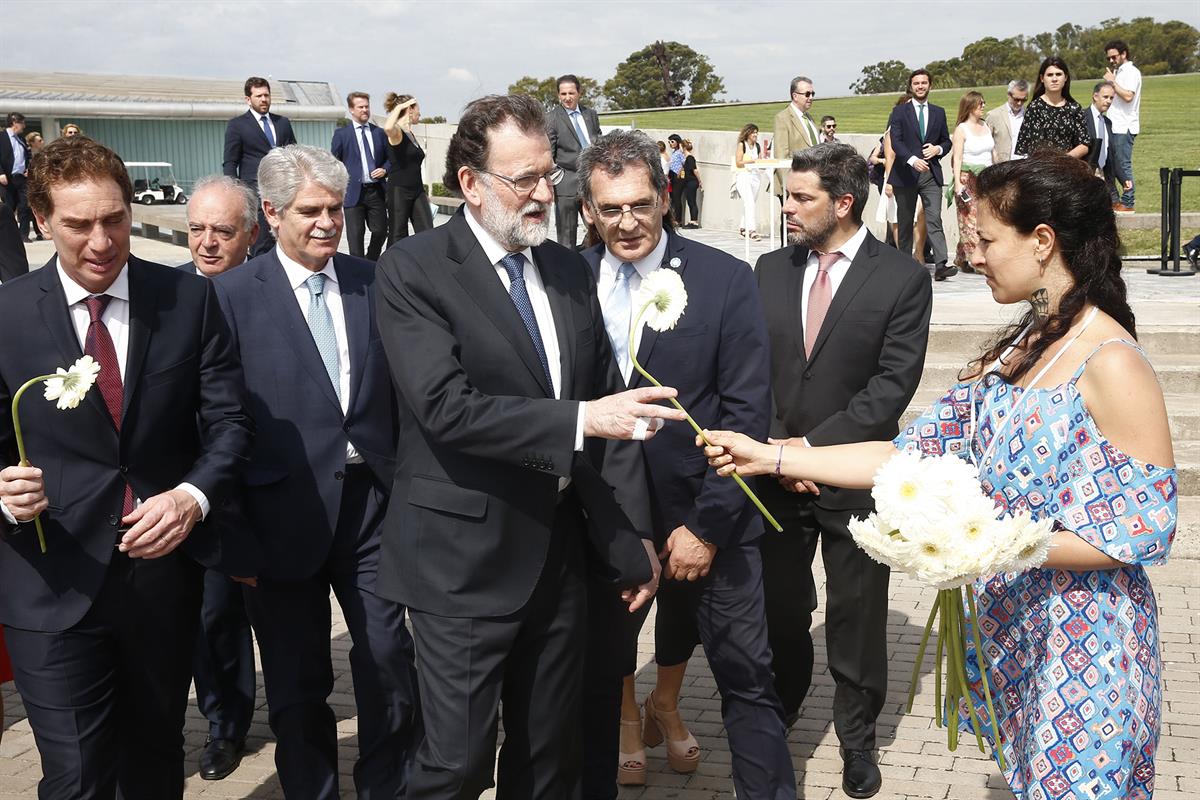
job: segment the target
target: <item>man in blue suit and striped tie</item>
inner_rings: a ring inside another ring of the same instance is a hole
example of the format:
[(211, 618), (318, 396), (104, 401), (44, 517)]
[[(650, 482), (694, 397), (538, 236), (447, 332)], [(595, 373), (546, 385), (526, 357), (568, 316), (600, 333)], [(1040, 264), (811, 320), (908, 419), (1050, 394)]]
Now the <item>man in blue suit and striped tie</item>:
[(362, 92), (351, 92), (346, 99), (352, 124), (335, 129), (331, 144), (331, 153), (346, 166), (349, 176), (344, 202), (344, 216), (350, 254), (363, 258), (365, 232), (370, 230), (370, 244), (364, 255), (370, 261), (377, 260), (387, 237), (388, 225), (384, 182), (388, 169), (388, 155), (387, 140), (383, 130), (371, 122), (370, 96)]

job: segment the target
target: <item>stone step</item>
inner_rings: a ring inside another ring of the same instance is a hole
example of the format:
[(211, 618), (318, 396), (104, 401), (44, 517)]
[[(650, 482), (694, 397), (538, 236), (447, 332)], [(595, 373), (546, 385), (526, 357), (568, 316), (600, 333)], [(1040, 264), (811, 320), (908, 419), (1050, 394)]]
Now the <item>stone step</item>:
[[(1152, 356), (1153, 364), (1163, 390), (1167, 394), (1193, 394), (1200, 393), (1200, 355), (1172, 353)], [(922, 387), (949, 387), (958, 381), (960, 373), (967, 361), (954, 353), (936, 352), (927, 353), (921, 384)]]
[[(943, 353), (957, 357), (964, 363), (978, 356), (983, 347), (995, 332), (995, 327), (984, 325), (935, 324), (931, 326), (928, 349), (930, 353)], [(1139, 331), (1139, 343), (1155, 360), (1162, 355), (1187, 354), (1194, 356), (1193, 364), (1200, 365), (1200, 326), (1165, 326), (1141, 325)]]

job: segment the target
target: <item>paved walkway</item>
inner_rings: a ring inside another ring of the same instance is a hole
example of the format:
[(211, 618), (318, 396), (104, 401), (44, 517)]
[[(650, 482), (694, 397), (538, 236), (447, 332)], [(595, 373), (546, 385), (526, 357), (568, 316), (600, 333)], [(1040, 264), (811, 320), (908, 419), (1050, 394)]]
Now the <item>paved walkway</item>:
[[(953, 798), (957, 800), (1000, 800), (1010, 796), (994, 764), (973, 749), (973, 738), (962, 739), (957, 754), (946, 750), (945, 731), (933, 726), (931, 672), (924, 673), (913, 713), (905, 716), (903, 707), (918, 642), (934, 593), (901, 576), (893, 580), (888, 640), (892, 667), (889, 700), (880, 721), (880, 761), (885, 783), (879, 798)], [(1159, 600), (1163, 656), (1165, 661), (1163, 735), (1158, 754), (1158, 800), (1188, 800), (1200, 796), (1200, 623), (1200, 572), (1195, 561), (1178, 561), (1150, 571)], [(650, 751), (648, 783), (644, 789), (623, 789), (620, 800), (726, 800), (734, 797), (730, 779), (730, 758), (720, 719), (720, 700), (702, 655), (692, 660), (681, 700), (683, 715), (705, 751), (699, 770), (689, 777), (669, 772), (662, 749)], [(833, 683), (825, 663), (821, 610), (814, 620), (817, 655), (813, 689), (789, 741), (803, 799), (842, 798), (837, 743), (830, 724)], [(196, 776), (196, 767), (207, 724), (192, 705), (187, 722), (187, 798), (281, 798), (260, 682), (259, 703), (242, 766), (224, 782), (203, 782)], [(1125, 271), (1132, 299), (1142, 325), (1192, 326), (1200, 322), (1200, 278), (1155, 278), (1136, 268)], [(0, 800), (34, 797), (40, 770), (32, 736), (16, 691), (10, 683), (0, 689), (6, 708), (6, 729), (0, 748)], [(934, 324), (985, 325), (1005, 319), (1006, 312), (992, 302), (985, 285), (978, 276), (960, 276), (935, 286)], [(339, 722), (344, 797), (354, 797), (350, 777), (356, 745), (356, 723), (348, 659), (350, 643), (336, 604), (332, 643), (336, 683), (331, 702)], [(135, 238), (132, 250), (141, 257), (174, 265), (188, 259), (186, 249)], [(653, 686), (653, 614), (643, 632), (639, 661), (639, 697)], [(688, 234), (741, 256), (743, 243), (732, 234), (692, 230)], [(30, 261), (40, 265), (52, 254), (48, 244), (30, 245)], [(767, 250), (765, 243), (753, 243), (751, 260)]]

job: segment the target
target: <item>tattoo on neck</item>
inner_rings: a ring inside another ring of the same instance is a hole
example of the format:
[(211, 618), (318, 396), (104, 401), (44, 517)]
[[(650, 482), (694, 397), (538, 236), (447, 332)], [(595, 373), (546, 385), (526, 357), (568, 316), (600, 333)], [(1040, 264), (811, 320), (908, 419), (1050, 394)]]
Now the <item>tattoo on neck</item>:
[(1043, 323), (1048, 316), (1050, 305), (1048, 290), (1044, 288), (1039, 288), (1031, 294), (1030, 301), (1034, 316), (1036, 321)]

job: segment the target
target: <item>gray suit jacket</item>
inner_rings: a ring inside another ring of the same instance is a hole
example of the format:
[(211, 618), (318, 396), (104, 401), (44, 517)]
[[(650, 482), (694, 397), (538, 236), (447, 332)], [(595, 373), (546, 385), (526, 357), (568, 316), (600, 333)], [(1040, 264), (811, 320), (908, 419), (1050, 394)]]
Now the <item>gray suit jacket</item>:
[[(556, 165), (564, 169), (566, 173), (559, 185), (554, 188), (558, 196), (573, 196), (578, 194), (577, 161), (584, 147), (580, 142), (574, 126), (566, 110), (559, 104), (547, 114), (547, 134), (550, 140), (552, 155)], [(579, 107), (589, 138), (593, 141), (601, 135), (598, 114), (592, 109), (580, 105)]]

